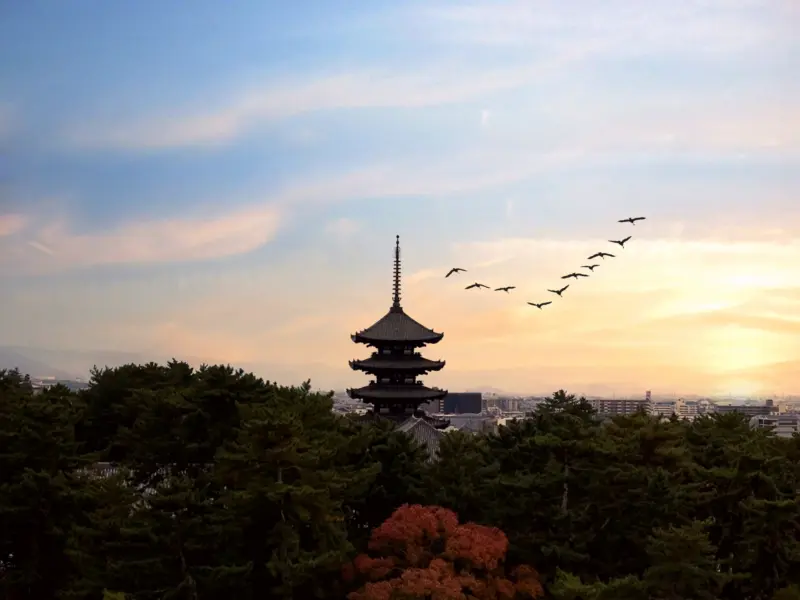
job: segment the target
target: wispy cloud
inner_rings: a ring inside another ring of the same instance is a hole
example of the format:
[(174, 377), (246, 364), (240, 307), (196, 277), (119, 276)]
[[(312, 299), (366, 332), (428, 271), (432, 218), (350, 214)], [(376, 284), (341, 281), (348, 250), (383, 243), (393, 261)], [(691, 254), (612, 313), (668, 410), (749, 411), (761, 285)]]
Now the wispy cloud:
[(60, 221), (42, 226), (27, 244), (37, 252), (24, 254), (23, 265), (36, 270), (114, 264), (137, 264), (188, 261), (224, 257), (251, 251), (270, 241), (281, 224), (281, 214), (275, 206), (263, 206), (235, 211), (218, 217), (160, 220), (131, 223), (112, 230), (94, 234), (77, 233), (69, 229), (68, 221)]
[(354, 219), (343, 217), (331, 221), (325, 225), (325, 231), (340, 240), (345, 240), (349, 239), (355, 234), (361, 230), (361, 223)]
[(419, 108), (471, 101), (491, 93), (515, 88), (532, 83), (553, 70), (583, 56), (583, 48), (571, 48), (557, 55), (511, 67), (506, 66), (478, 69), (451, 64), (409, 70), (405, 73), (393, 71), (354, 71), (302, 80), (280, 81), (233, 92), (227, 101), (217, 106), (193, 110), (183, 109), (168, 114), (147, 116), (128, 123), (88, 123), (69, 130), (66, 135), (68, 141), (82, 147), (130, 149), (153, 149), (197, 145), (212, 145), (233, 140), (260, 124), (309, 112), (340, 109), (379, 108)]
[[(45, 264), (57, 266), (206, 259), (248, 252), (269, 241), (278, 226), (298, 211), (311, 210), (316, 206), (368, 198), (392, 198), (418, 196), (440, 197), (471, 193), (519, 182), (551, 171), (568, 167), (625, 164), (632, 159), (669, 157), (671, 150), (649, 142), (650, 132), (635, 130), (616, 130), (616, 137), (600, 135), (583, 139), (581, 145), (553, 147), (545, 141), (524, 151), (501, 136), (481, 147), (464, 151), (439, 162), (414, 160), (389, 164), (375, 164), (335, 175), (307, 176), (280, 188), (261, 192), (261, 202), (248, 202), (248, 208), (180, 220), (139, 222), (104, 234), (75, 234), (66, 220), (36, 225), (30, 229), (29, 239), (40, 252), (26, 259), (40, 269)], [(751, 148), (752, 141), (745, 136), (729, 138), (731, 149), (713, 145), (703, 148), (701, 138), (697, 138), (697, 152), (706, 152), (708, 156), (737, 158), (740, 148)], [(340, 237), (352, 235), (360, 224), (348, 218), (327, 223), (327, 231)], [(20, 230), (22, 216), (7, 216), (0, 223), (0, 234)], [(762, 236), (786, 237), (789, 227), (784, 219), (778, 228), (764, 231)], [(685, 203), (693, 193), (701, 203), (704, 191), (688, 185), (680, 189)], [(785, 157), (775, 149), (755, 147), (753, 151), (765, 156)], [(743, 236), (753, 240), (755, 221), (741, 231)], [(49, 250), (58, 258), (43, 264), (41, 253)], [(669, 223), (677, 233), (686, 229), (685, 223)], [(517, 209), (517, 202), (505, 205), (506, 214)], [(778, 201), (764, 191), (762, 202)], [(714, 227), (705, 227), (704, 236), (715, 235)], [(595, 203), (597, 198), (590, 194), (582, 203)], [(731, 235), (730, 226), (726, 224), (721, 233)], [(788, 187), (783, 193), (788, 197), (793, 192)]]
[[(619, 394), (633, 389), (665, 391), (723, 391), (758, 388), (759, 379), (741, 374), (797, 355), (796, 300), (800, 295), (797, 244), (702, 242), (656, 237), (652, 230), (643, 230), (623, 252), (603, 263), (589, 279), (573, 283), (564, 298), (539, 311), (525, 302), (551, 299), (545, 288), (562, 283), (559, 276), (581, 265), (588, 252), (607, 245), (606, 240), (504, 239), (458, 245), (451, 250), (470, 275), (443, 279), (453, 256), (414, 265), (403, 283), (403, 303), (410, 315), (446, 336), (431, 352), (447, 360), (448, 368), (428, 380), (456, 389), (489, 383), (512, 390), (548, 390), (564, 385), (585, 390), (613, 384)], [(259, 278), (243, 267), (189, 275), (184, 287), (171, 280), (148, 281), (146, 303), (135, 289), (141, 283), (120, 281), (114, 289), (66, 288), (60, 295), (20, 297), (34, 317), (51, 320), (53, 298), (72, 294), (69, 315), (82, 315), (86, 343), (148, 350), (159, 355), (193, 356), (256, 366), (264, 376), (275, 377), (275, 365), (306, 365), (301, 377), (311, 376), (322, 386), (343, 387), (361, 379), (346, 368), (346, 359), (362, 352), (349, 341), (349, 334), (374, 322), (389, 307), (389, 259), (384, 273), (350, 274), (310, 265), (304, 252), (285, 263), (265, 266), (270, 277)], [(464, 286), (475, 278), (490, 284), (518, 285), (511, 294), (464, 291)], [(789, 371), (782, 371), (767, 382), (791, 392)], [(63, 325), (46, 328), (51, 341), (71, 335)], [(113, 323), (109, 322), (95, 306), (115, 306)], [(359, 303), (352, 303), (352, 286), (340, 282), (343, 277), (359, 286)], [(308, 345), (315, 347), (315, 366), (308, 363)], [(319, 290), (325, 290), (325, 311), (320, 311)], [(282, 294), (274, 294), (275, 281), (280, 281)], [(328, 249), (334, 256), (343, 249), (337, 245)]]
[[(620, 0), (600, 4), (585, 0), (567, 4), (549, 1), (532, 3), (524, 0), (510, 0), (502, 2), (460, 2), (414, 10), (418, 27), (426, 34), (451, 42), (498, 46), (561, 48), (580, 40), (583, 44), (590, 42), (598, 52), (619, 54), (678, 53), (724, 53), (745, 51), (760, 43), (772, 42), (778, 34), (790, 35), (790, 27), (776, 28), (781, 22), (777, 17), (783, 9), (781, 0), (770, 2), (732, 2), (710, 1), (676, 3), (656, 0), (645, 5), (637, 5)], [(758, 19), (753, 16), (753, 8), (760, 8)]]
[(22, 230), (25, 226), (27, 221), (24, 216), (16, 214), (0, 214), (0, 237), (9, 236)]
[(0, 102), (0, 141), (12, 132), (14, 124), (14, 119), (17, 113), (12, 109), (11, 105)]

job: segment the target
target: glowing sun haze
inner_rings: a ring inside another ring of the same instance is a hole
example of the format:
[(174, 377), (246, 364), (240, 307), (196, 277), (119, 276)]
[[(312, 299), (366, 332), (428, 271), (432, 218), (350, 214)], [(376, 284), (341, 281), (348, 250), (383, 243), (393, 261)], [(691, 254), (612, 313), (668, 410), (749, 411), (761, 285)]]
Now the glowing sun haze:
[[(403, 253), (403, 305), (411, 316), (446, 336), (426, 353), (448, 364), (427, 381), (457, 390), (481, 385), (532, 393), (564, 387), (583, 393), (800, 393), (800, 80), (796, 75), (800, 47), (794, 3), (783, 0), (648, 2), (456, 1), (247, 3), (235, 9), (211, 0), (197, 0), (189, 12), (175, 4), (144, 0), (134, 4), (66, 1), (9, 3), (0, 22), (0, 256), (0, 344), (91, 354), (122, 350), (146, 359), (230, 362), (287, 384), (309, 378), (320, 387), (341, 388), (366, 381), (346, 361), (365, 354), (348, 336), (378, 320), (390, 306), (393, 236), (400, 234)], [(586, 280), (561, 281), (598, 249), (613, 252)], [(473, 281), (518, 287), (511, 294), (463, 290)], [(632, 227), (616, 220), (641, 214), (648, 218)], [(561, 301), (545, 290), (571, 283)], [(632, 234), (625, 250), (607, 243)], [(454, 265), (470, 271), (444, 280)], [(525, 304), (555, 299), (541, 311)]]

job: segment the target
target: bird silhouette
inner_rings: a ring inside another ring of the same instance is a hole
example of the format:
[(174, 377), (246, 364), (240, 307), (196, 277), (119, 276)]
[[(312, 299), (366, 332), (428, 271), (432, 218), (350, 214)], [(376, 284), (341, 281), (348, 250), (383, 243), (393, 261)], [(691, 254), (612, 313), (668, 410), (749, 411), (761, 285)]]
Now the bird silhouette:
[(489, 286), (475, 282), (465, 288), (466, 290), (471, 289), (480, 289), (482, 288), (489, 289)]
[(584, 268), (588, 269), (593, 272), (595, 268), (599, 266), (600, 265), (594, 264), (590, 265), (583, 265), (582, 268)]
[(587, 260), (591, 260), (599, 257), (600, 258), (605, 259), (605, 257), (614, 257), (615, 255), (609, 253), (603, 252), (599, 252), (594, 254), (587, 258)]
[(567, 285), (562, 288), (558, 290), (556, 290), (548, 289), (549, 292), (556, 294), (560, 297), (561, 297), (563, 293), (569, 286), (570, 285)]
[(619, 245), (623, 248), (624, 248), (624, 244), (632, 238), (632, 236), (629, 236), (621, 240), (609, 240), (610, 243), (618, 244)]
[(456, 274), (462, 272), (466, 272), (466, 269), (460, 268), (452, 268), (445, 276), (445, 278), (449, 277), (454, 274)]
[(511, 292), (509, 291), (517, 288), (515, 287), (517, 286), (507, 286), (503, 287), (497, 288), (493, 291), (503, 291), (507, 293)]
[(537, 308), (541, 310), (543, 306), (547, 305), (552, 304), (552, 301), (546, 301), (548, 302), (536, 303), (535, 303), (530, 302), (526, 303)]
[(588, 277), (588, 275), (581, 273), (580, 273), (575, 272), (571, 273), (561, 277), (563, 279), (574, 278), (576, 279), (580, 277)]
[(620, 223), (629, 223), (633, 225), (638, 221), (644, 220), (647, 218), (643, 217), (636, 217), (632, 218), (628, 218), (617, 221)]

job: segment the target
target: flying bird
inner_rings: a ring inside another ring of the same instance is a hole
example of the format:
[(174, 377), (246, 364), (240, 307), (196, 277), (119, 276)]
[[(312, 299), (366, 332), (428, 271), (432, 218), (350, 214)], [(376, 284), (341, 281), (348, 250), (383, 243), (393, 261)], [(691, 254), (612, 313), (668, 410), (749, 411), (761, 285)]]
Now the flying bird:
[(467, 290), (470, 289), (480, 289), (482, 288), (489, 289), (489, 286), (476, 282), (464, 288)]
[(561, 297), (563, 293), (569, 286), (570, 285), (567, 285), (562, 288), (558, 290), (556, 290), (548, 289), (549, 292), (554, 293)]
[(503, 291), (507, 293), (509, 293), (511, 289), (512, 290), (517, 288), (514, 286), (506, 286), (504, 287), (497, 288), (493, 291)]
[(536, 303), (528, 302), (529, 305), (536, 307), (541, 310), (543, 306), (547, 305), (552, 304), (552, 301), (546, 301), (548, 302)]
[(610, 243), (618, 244), (619, 245), (623, 248), (624, 248), (624, 244), (632, 238), (632, 236), (629, 236), (621, 240), (609, 240)]
[(643, 217), (636, 217), (632, 218), (628, 218), (617, 221), (620, 223), (629, 223), (633, 225), (638, 221), (644, 220), (647, 218)]
[(587, 260), (592, 260), (599, 257), (600, 258), (605, 259), (605, 257), (614, 257), (615, 255), (609, 253), (603, 252), (598, 252), (587, 258)]
[(560, 277), (563, 279), (574, 278), (576, 279), (580, 277), (588, 277), (588, 275), (581, 273), (574, 272), (567, 275)]
[(452, 268), (445, 276), (445, 278), (450, 277), (451, 275), (466, 271), (466, 269), (460, 268)]
[(600, 265), (594, 264), (590, 265), (583, 265), (582, 268), (584, 268), (588, 269), (593, 272), (595, 268), (599, 266)]

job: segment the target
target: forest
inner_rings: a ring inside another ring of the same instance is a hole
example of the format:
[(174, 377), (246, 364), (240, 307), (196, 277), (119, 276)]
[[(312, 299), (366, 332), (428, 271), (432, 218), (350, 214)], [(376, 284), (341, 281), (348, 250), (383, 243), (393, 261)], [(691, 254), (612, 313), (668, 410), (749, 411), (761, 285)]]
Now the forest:
[(28, 378), (15, 371), (0, 371), (0, 592), (5, 600), (93, 599), (118, 600), (290, 599), (413, 600), (548, 598), (568, 600), (725, 599), (800, 600), (800, 438), (785, 439), (751, 427), (737, 414), (708, 415), (690, 421), (656, 419), (644, 414), (600, 420), (585, 400), (559, 390), (530, 416), (489, 434), (449, 433), (442, 439), (437, 460), (389, 423), (334, 414), (331, 395), (312, 391), (310, 382), (287, 388), (221, 364), (193, 369), (183, 361), (95, 369), (89, 387), (76, 393), (58, 385), (35, 394)]

